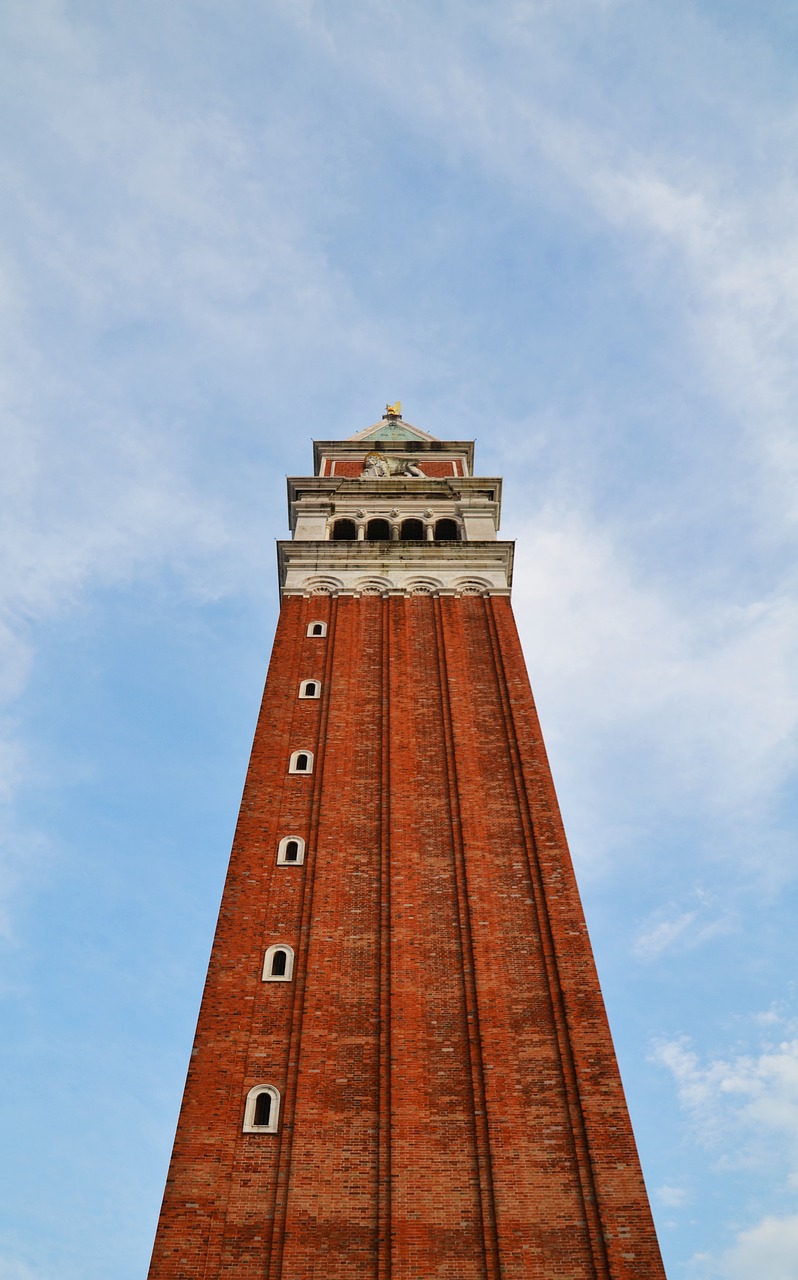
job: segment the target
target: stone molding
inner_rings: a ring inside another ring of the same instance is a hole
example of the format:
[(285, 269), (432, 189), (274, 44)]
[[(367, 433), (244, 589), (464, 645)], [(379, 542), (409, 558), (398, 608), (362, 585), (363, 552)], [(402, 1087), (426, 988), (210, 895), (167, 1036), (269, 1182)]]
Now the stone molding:
[(509, 595), (511, 591), (514, 543), (506, 541), (425, 543), (298, 541), (280, 541), (277, 545), (279, 577), (281, 596), (346, 595)]
[(337, 518), (353, 518), (357, 524), (372, 518), (388, 518), (395, 522), (407, 518), (421, 518), (427, 523), (442, 518), (454, 518), (467, 528), (476, 520), (485, 532), (478, 536), (494, 538), (500, 522), (502, 485), (499, 478), (411, 478), (403, 476), (393, 476), (380, 479), (368, 478), (362, 480), (336, 477), (287, 478), (289, 527), (294, 540), (313, 541), (329, 537), (331, 526)]

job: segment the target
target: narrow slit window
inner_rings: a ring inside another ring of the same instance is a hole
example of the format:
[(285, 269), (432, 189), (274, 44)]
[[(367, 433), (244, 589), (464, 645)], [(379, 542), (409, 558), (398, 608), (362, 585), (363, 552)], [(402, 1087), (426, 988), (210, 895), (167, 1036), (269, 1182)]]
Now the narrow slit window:
[(293, 950), (288, 944), (280, 943), (267, 948), (264, 958), (262, 976), (263, 982), (290, 982), (293, 974), (294, 956)]
[(327, 626), (326, 622), (320, 621), (313, 621), (308, 624), (307, 633), (307, 637), (325, 637), (327, 634)]
[(281, 839), (278, 845), (277, 858), (278, 865), (300, 865), (304, 862), (305, 850), (305, 843), (302, 838), (294, 836), (286, 836)]
[(289, 764), (289, 773), (294, 774), (310, 775), (313, 771), (313, 764), (314, 760), (313, 753), (307, 750), (299, 750), (292, 753)]
[(299, 692), (299, 699), (317, 699), (320, 697), (321, 683), (317, 680), (304, 680), (300, 683)]
[(246, 1098), (243, 1128), (243, 1132), (254, 1133), (272, 1133), (277, 1132), (280, 1106), (280, 1093), (274, 1086), (264, 1085), (259, 1085), (250, 1090)]

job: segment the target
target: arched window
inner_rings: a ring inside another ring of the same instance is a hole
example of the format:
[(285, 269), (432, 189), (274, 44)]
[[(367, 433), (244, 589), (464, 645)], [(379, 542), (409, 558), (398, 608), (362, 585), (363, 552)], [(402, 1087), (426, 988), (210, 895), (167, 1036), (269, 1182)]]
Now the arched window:
[(307, 637), (325, 637), (327, 634), (327, 626), (326, 622), (320, 621), (313, 621), (308, 624), (307, 631)]
[(320, 697), (321, 683), (316, 680), (304, 680), (300, 683), (299, 692), (299, 699), (317, 699)]
[(339, 541), (344, 541), (357, 540), (357, 529), (354, 521), (346, 518), (336, 519), (332, 529), (332, 540)]
[(305, 852), (305, 843), (302, 838), (295, 836), (284, 836), (278, 844), (277, 859), (277, 865), (303, 865)]
[(391, 537), (390, 525), (388, 521), (382, 518), (375, 518), (368, 521), (366, 533), (367, 540), (372, 541), (389, 541)]
[(424, 526), (422, 520), (414, 518), (409, 518), (402, 521), (400, 533), (400, 537), (402, 541), (420, 541), (424, 540)]
[(262, 978), (263, 982), (288, 982), (292, 979), (294, 959), (293, 949), (288, 944), (275, 944), (267, 949), (264, 959)]
[(307, 750), (299, 750), (292, 753), (289, 762), (289, 774), (311, 774), (313, 771), (313, 766), (314, 758), (313, 753)]
[(243, 1127), (243, 1131), (251, 1133), (260, 1132), (277, 1132), (280, 1104), (280, 1093), (274, 1086), (266, 1085), (257, 1085), (249, 1091), (246, 1101)]
[(457, 523), (454, 519), (448, 518), (438, 519), (435, 525), (435, 541), (454, 541), (459, 540), (459, 532)]

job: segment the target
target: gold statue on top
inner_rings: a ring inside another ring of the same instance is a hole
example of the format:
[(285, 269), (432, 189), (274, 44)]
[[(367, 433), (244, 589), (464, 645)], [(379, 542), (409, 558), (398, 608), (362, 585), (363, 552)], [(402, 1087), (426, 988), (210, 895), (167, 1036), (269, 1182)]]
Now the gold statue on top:
[(397, 401), (394, 405), (386, 404), (386, 414), (389, 416), (401, 417), (401, 401)]

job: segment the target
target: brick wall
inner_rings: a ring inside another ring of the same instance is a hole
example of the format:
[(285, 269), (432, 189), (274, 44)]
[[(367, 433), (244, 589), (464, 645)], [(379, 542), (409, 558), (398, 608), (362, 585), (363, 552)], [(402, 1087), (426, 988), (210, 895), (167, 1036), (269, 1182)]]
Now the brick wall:
[[(461, 462), (457, 459), (436, 459), (420, 454), (416, 459), (425, 476), (432, 478), (446, 478), (463, 474)], [(329, 474), (341, 477), (357, 478), (361, 476), (366, 454), (362, 460), (335, 459), (328, 463), (329, 469)], [(323, 468), (321, 475), (327, 474)]]
[[(552, 783), (509, 602), (506, 598), (342, 597), (286, 598), (280, 617), (222, 904), (150, 1274), (152, 1280), (336, 1280), (339, 1276), (387, 1280), (656, 1279), (664, 1276)], [(275, 1085), (283, 1097), (276, 1134), (241, 1132), (246, 1092), (257, 1083)], [(263, 952), (275, 942), (290, 943), (296, 954), (293, 982), (262, 983)], [(304, 866), (276, 866), (276, 846), (282, 835), (300, 835), (308, 842)], [(287, 775), (288, 755), (301, 747), (316, 752), (313, 776)], [(319, 701), (297, 699), (301, 678), (324, 682)], [(328, 620), (327, 638), (306, 638), (307, 623)]]

